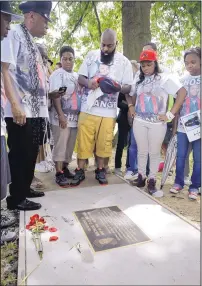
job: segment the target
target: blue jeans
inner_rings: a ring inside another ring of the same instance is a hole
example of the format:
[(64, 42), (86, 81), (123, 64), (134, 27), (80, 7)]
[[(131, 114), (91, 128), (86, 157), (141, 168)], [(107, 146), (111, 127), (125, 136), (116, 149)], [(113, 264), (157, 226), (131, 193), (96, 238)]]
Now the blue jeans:
[[(176, 169), (176, 173), (175, 184), (176, 184), (180, 185), (183, 189), (184, 185), (184, 174), (185, 164), (188, 152), (189, 147), (189, 142), (186, 133), (178, 132), (177, 135), (177, 143), (178, 141), (177, 148), (177, 152)], [(193, 153), (193, 161), (194, 159), (193, 166), (193, 170), (192, 174), (191, 181), (192, 182), (189, 188), (191, 190), (198, 190), (199, 187), (201, 187), (201, 139), (200, 139), (190, 143), (192, 145)]]
[[(133, 131), (133, 128), (130, 129), (129, 137), (129, 141), (127, 153), (127, 161), (126, 163), (127, 171), (131, 171), (136, 174), (137, 172), (138, 174), (138, 166), (137, 162), (138, 162), (137, 158), (137, 154), (138, 150), (137, 151), (137, 146)], [(148, 158), (146, 170), (146, 175), (148, 176), (150, 171), (149, 166), (149, 155)]]

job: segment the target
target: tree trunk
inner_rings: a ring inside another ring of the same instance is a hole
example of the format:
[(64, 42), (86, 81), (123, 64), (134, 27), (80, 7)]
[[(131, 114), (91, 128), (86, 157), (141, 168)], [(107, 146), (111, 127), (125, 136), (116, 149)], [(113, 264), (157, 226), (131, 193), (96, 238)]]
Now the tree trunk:
[(151, 2), (135, 1), (122, 1), (122, 25), (123, 47), (123, 52), (125, 56), (131, 60), (139, 60), (139, 56), (141, 52), (143, 47), (147, 42), (151, 41), (150, 20), (150, 16)]

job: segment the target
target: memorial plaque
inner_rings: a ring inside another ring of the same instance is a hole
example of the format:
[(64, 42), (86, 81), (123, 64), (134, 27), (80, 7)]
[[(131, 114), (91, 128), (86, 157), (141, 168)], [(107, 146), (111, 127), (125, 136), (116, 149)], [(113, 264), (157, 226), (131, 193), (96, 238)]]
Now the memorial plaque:
[(150, 241), (149, 237), (143, 233), (143, 231), (125, 214), (116, 206), (111, 206), (109, 207), (99, 208), (80, 211), (76, 211), (75, 214), (95, 252), (97, 252), (121, 247)]

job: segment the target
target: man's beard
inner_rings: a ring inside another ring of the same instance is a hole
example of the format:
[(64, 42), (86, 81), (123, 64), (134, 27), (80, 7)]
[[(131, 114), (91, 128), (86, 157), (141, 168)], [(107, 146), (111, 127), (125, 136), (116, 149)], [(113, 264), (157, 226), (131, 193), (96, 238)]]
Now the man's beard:
[(116, 49), (116, 47), (112, 52), (107, 54), (107, 56), (101, 49), (101, 62), (107, 65), (111, 63), (114, 57), (114, 56)]

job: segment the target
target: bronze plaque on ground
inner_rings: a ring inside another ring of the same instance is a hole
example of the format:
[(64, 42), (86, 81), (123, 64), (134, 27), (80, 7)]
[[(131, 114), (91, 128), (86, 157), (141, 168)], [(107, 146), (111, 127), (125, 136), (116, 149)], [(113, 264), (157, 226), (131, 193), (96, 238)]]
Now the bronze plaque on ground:
[(100, 208), (74, 212), (95, 252), (97, 252), (111, 249), (140, 243), (150, 241), (149, 237), (143, 233), (143, 231), (125, 214), (116, 206), (112, 206), (108, 207)]

